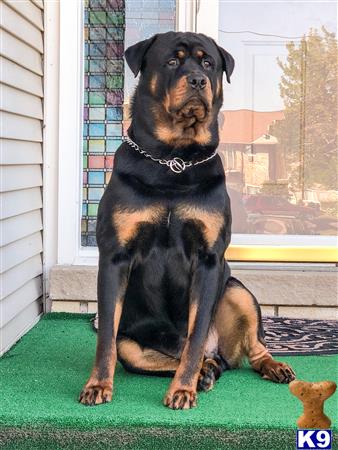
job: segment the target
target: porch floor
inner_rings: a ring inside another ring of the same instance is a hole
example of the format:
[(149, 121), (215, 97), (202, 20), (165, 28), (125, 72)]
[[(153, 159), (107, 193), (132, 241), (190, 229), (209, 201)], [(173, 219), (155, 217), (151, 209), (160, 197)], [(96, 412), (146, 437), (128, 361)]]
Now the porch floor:
[[(64, 448), (89, 449), (111, 448), (118, 449), (234, 449), (287, 450), (295, 448), (295, 421), (301, 412), (301, 403), (289, 393), (288, 386), (265, 381), (247, 367), (237, 370), (225, 372), (211, 392), (199, 394), (198, 407), (188, 411), (172, 411), (162, 406), (162, 398), (170, 381), (166, 378), (142, 376), (128, 373), (118, 364), (116, 373), (113, 403), (92, 407), (85, 407), (77, 402), (79, 393), (90, 372), (95, 351), (96, 337), (89, 322), (89, 315), (52, 313), (47, 315), (0, 360), (1, 397), (0, 406), (0, 448), (15, 449), (60, 449)], [(338, 355), (277, 358), (291, 363), (299, 379), (314, 381), (329, 379), (337, 381)], [(334, 432), (338, 432), (337, 393), (326, 402), (325, 411), (332, 420)]]

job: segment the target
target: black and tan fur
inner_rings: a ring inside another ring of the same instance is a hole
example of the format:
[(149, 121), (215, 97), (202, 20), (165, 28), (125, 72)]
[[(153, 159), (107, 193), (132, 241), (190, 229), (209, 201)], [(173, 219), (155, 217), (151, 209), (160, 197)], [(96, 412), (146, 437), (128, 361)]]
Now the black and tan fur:
[[(97, 239), (99, 250), (98, 303), (99, 325), (96, 359), (92, 373), (80, 396), (80, 401), (87, 406), (111, 401), (115, 365), (118, 358), (128, 371), (174, 377), (164, 398), (164, 404), (173, 409), (184, 409), (196, 406), (196, 390), (210, 390), (224, 370), (237, 367), (245, 356), (249, 358), (252, 368), (267, 379), (282, 383), (291, 381), (295, 375), (290, 367), (273, 359), (266, 348), (259, 306), (255, 298), (241, 282), (232, 277), (224, 255), (231, 237), (231, 214), (229, 198), (226, 191), (224, 171), (218, 155), (206, 163), (190, 167), (180, 174), (141, 155), (124, 142), (116, 153), (114, 171), (99, 206), (97, 228)], [(155, 36), (126, 49), (126, 60), (135, 75), (142, 72), (133, 99), (131, 111), (132, 123), (127, 133), (139, 146), (156, 158), (170, 159), (176, 157), (191, 161), (199, 161), (211, 155), (219, 144), (217, 116), (223, 101), (222, 80), (224, 71), (229, 82), (234, 66), (233, 57), (209, 38), (200, 34), (172, 32)]]

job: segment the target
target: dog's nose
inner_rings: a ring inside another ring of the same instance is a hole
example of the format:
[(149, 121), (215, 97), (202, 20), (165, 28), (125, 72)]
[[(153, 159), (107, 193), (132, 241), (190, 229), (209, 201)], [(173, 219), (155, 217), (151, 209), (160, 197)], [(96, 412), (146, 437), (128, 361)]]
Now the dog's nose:
[(188, 82), (192, 88), (199, 90), (200, 90), (204, 89), (207, 83), (207, 77), (202, 74), (192, 74), (188, 76)]

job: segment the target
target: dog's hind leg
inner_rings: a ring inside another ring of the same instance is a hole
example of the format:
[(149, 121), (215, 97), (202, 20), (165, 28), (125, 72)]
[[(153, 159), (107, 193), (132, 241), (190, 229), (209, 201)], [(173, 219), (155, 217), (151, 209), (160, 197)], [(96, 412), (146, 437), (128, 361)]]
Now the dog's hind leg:
[(174, 376), (176, 370), (179, 364), (179, 359), (167, 355), (151, 348), (143, 347), (134, 340), (126, 338), (120, 338), (117, 342), (117, 347), (118, 359), (126, 370), (137, 373), (160, 376)]
[[(134, 340), (127, 338), (120, 338), (117, 342), (118, 359), (126, 370), (135, 373), (147, 375), (151, 375), (169, 377), (173, 377), (178, 367), (180, 360), (156, 350), (142, 346)], [(220, 355), (214, 355), (211, 357), (206, 357), (203, 363), (199, 376), (197, 389), (200, 391), (207, 391), (211, 390), (215, 382), (224, 370), (228, 368), (226, 363)]]
[(218, 352), (224, 359), (231, 368), (238, 367), (244, 357), (248, 357), (251, 365), (254, 370), (261, 374), (263, 378), (279, 383), (288, 383), (294, 379), (295, 375), (293, 371), (287, 364), (275, 361), (267, 349), (265, 342), (260, 308), (256, 299), (252, 293), (238, 280), (231, 276), (226, 285), (224, 294), (217, 307), (214, 322), (214, 327), (218, 336)]

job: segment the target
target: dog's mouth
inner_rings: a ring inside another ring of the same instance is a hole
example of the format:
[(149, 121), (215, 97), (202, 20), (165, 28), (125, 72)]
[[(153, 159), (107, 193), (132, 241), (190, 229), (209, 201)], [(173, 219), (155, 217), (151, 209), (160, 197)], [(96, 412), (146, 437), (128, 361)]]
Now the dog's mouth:
[(173, 112), (176, 121), (181, 122), (186, 122), (184, 126), (188, 127), (192, 126), (196, 123), (200, 123), (205, 121), (209, 113), (209, 107), (206, 101), (202, 97), (198, 96), (193, 96), (184, 102), (180, 107), (175, 109)]
[(154, 109), (155, 119), (159, 119), (159, 124), (158, 129), (154, 131), (161, 141), (168, 142), (176, 147), (183, 146), (187, 146), (195, 142), (204, 145), (211, 141), (211, 133), (209, 129), (212, 121), (213, 113), (213, 108), (211, 95), (205, 95), (197, 92), (191, 93), (182, 91), (173, 95), (167, 95), (163, 104), (165, 111), (163, 116), (163, 109), (160, 115), (158, 110)]

